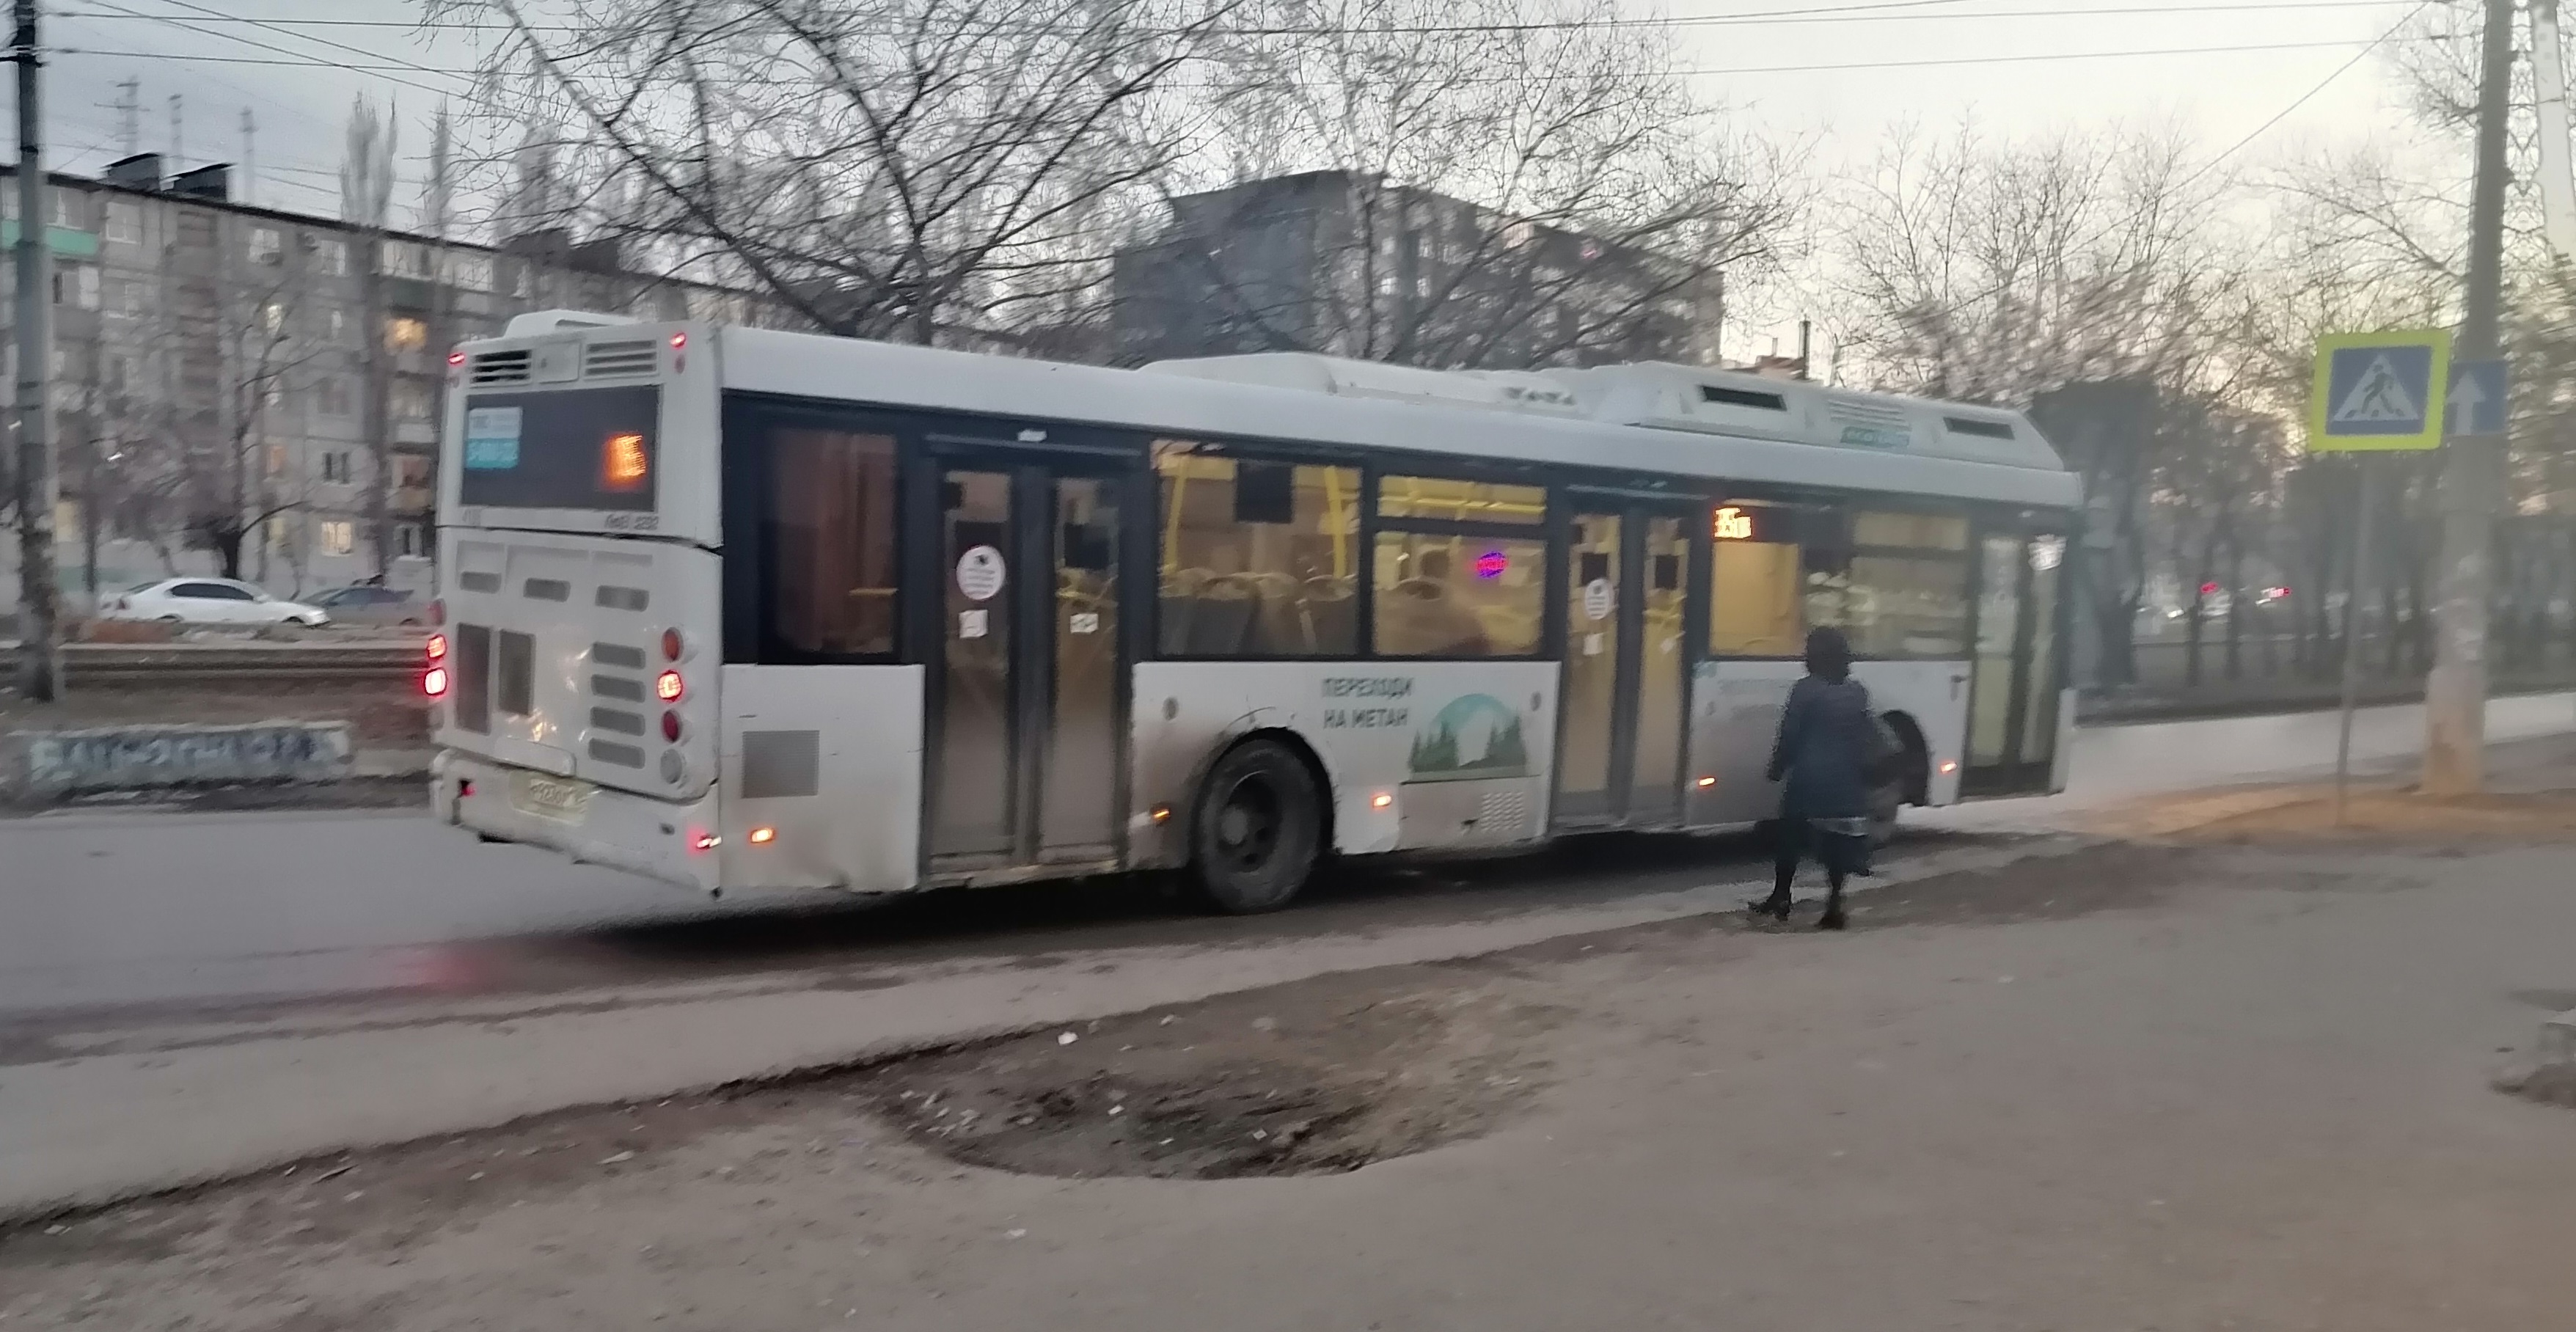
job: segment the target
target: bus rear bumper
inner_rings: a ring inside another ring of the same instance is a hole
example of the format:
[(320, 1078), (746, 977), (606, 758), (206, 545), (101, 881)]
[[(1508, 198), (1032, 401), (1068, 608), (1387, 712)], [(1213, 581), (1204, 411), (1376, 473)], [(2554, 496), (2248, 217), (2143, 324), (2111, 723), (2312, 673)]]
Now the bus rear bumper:
[(604, 865), (712, 896), (721, 892), (720, 859), (716, 851), (717, 795), (713, 790), (692, 803), (662, 801), (605, 787), (589, 786), (577, 814), (539, 814), (522, 807), (514, 787), (527, 776), (550, 781), (545, 774), (446, 748), (431, 761), (433, 808), (441, 821), (488, 838), (554, 850), (579, 863)]

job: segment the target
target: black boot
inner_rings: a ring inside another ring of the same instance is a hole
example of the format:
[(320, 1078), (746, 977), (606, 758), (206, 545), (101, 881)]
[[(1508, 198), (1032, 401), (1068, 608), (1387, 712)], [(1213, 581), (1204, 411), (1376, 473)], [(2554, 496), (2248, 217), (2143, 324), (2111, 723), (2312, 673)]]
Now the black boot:
[(1847, 921), (1844, 911), (1841, 892), (1837, 890), (1829, 896), (1824, 912), (1817, 924), (1817, 929), (1824, 930), (1840, 931), (1847, 929)]
[(1784, 922), (1789, 917), (1793, 903), (1791, 895), (1785, 890), (1776, 890), (1771, 896), (1761, 901), (1747, 903), (1746, 909), (1749, 915), (1757, 917), (1768, 915)]

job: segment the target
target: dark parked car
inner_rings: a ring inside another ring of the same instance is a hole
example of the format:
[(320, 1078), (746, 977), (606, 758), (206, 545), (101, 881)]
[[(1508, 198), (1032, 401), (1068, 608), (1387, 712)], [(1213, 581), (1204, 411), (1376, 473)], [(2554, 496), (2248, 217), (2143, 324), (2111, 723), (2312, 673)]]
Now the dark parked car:
[(415, 626), (428, 624), (428, 607), (410, 591), (371, 585), (355, 585), (326, 591), (311, 598), (309, 603), (327, 611), (332, 621), (343, 624), (387, 626)]

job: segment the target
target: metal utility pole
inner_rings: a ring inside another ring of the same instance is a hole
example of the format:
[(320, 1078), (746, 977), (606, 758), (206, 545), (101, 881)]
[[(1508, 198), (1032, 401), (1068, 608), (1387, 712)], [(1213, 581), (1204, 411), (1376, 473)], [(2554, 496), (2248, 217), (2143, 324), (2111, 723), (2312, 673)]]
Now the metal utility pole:
[[(2426, 686), (2426, 731), (2421, 788), (2436, 797), (2472, 794), (2483, 790), (2484, 712), (2488, 688), (2487, 647), (2494, 522), (2504, 500), (2506, 449), (2504, 438), (2471, 437), (2449, 442), (2440, 492), (2443, 526), (2438, 562), (2435, 661)], [(2504, 207), (2507, 184), (2507, 140), (2514, 18), (2514, 0), (2485, 0), (2468, 272), (2463, 318), (2453, 350), (2461, 362), (2498, 356)]]
[(14, 0), (11, 60), (16, 64), (19, 149), (17, 176), (19, 231), (15, 259), (16, 418), (19, 432), (14, 498), (20, 537), (19, 688), (24, 696), (41, 702), (54, 699), (58, 689), (58, 591), (54, 556), (56, 479), (50, 434), (51, 312), (52, 269), (47, 224), (49, 217), (40, 142), (42, 124), (35, 0)]

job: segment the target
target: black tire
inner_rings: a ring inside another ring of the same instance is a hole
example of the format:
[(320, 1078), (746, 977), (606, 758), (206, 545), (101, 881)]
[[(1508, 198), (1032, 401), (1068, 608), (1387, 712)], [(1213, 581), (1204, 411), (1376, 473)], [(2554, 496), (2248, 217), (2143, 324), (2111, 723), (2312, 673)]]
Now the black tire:
[(1190, 825), (1192, 874), (1202, 898), (1213, 909), (1233, 915), (1273, 911), (1287, 905), (1304, 886), (1319, 858), (1322, 841), (1322, 796), (1311, 770), (1297, 753), (1278, 741), (1253, 738), (1222, 755), (1204, 779)]

